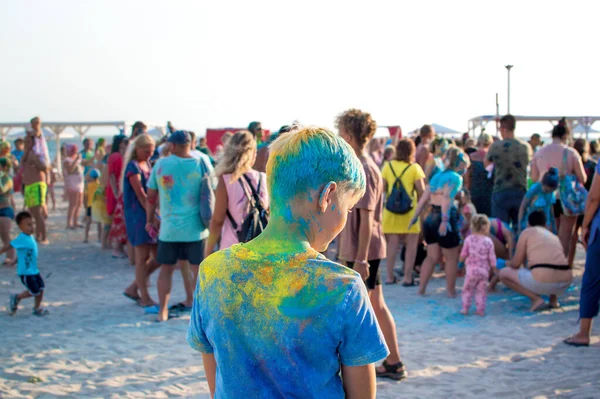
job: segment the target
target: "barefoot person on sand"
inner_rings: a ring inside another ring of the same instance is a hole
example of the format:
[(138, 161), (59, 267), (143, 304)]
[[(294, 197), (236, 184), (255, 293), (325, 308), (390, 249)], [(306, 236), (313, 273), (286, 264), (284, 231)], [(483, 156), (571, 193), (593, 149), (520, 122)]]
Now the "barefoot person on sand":
[(126, 258), (127, 256), (124, 249), (127, 239), (125, 223), (123, 217), (123, 202), (120, 184), (123, 167), (123, 159), (128, 143), (127, 137), (123, 135), (118, 135), (113, 137), (112, 152), (107, 161), (108, 173), (108, 183), (106, 187), (106, 208), (108, 215), (112, 216), (112, 221), (109, 234), (109, 240), (111, 240), (113, 245), (113, 258)]
[(146, 229), (147, 190), (147, 184), (151, 171), (149, 161), (154, 153), (155, 147), (154, 140), (148, 135), (144, 134), (136, 137), (128, 148), (124, 162), (125, 168), (122, 176), (121, 187), (123, 187), (124, 212), (128, 241), (133, 246), (135, 255), (135, 278), (133, 283), (126, 289), (124, 294), (130, 298), (135, 298), (139, 290), (138, 304), (143, 307), (157, 305), (150, 296), (148, 289), (148, 277), (160, 266), (156, 261), (156, 238), (151, 237)]
[(591, 335), (593, 318), (597, 317), (600, 309), (600, 192), (600, 164), (597, 164), (585, 209), (585, 214), (582, 226), (582, 240), (587, 249), (587, 253), (580, 297), (580, 306), (579, 310), (580, 324), (579, 332), (563, 341), (566, 344), (573, 346), (589, 346)]
[(10, 300), (10, 309), (11, 315), (14, 315), (18, 309), (19, 302), (23, 299), (34, 297), (34, 303), (33, 314), (36, 316), (44, 316), (48, 314), (47, 310), (41, 307), (45, 288), (45, 284), (40, 274), (37, 263), (38, 253), (38, 246), (33, 236), (35, 230), (33, 225), (34, 223), (31, 213), (25, 211), (19, 213), (16, 217), (16, 222), (22, 232), (14, 240), (0, 250), (0, 254), (5, 253), (12, 248), (16, 250), (18, 259), (17, 273), (26, 290), (18, 294), (11, 295)]
[(460, 234), (458, 225), (459, 219), (458, 211), (454, 205), (454, 200), (457, 194), (462, 188), (463, 180), (462, 176), (471, 163), (468, 157), (460, 148), (453, 147), (448, 150), (445, 162), (445, 170), (433, 177), (429, 187), (421, 198), (409, 227), (413, 226), (429, 201), (431, 201), (431, 211), (423, 223), (425, 241), (427, 242), (427, 256), (421, 268), (419, 294), (424, 295), (435, 266), (443, 256), (445, 260), (445, 269), (447, 285), (447, 296), (456, 297), (455, 289), (460, 245)]
[(528, 217), (529, 227), (522, 232), (517, 243), (516, 251), (514, 256), (499, 273), (501, 281), (507, 286), (517, 292), (528, 297), (531, 301), (530, 311), (540, 310), (545, 303), (541, 295), (550, 295), (550, 307), (555, 308), (560, 307), (557, 297), (566, 291), (571, 283), (573, 277), (572, 270), (567, 263), (559, 238), (546, 228), (546, 217), (543, 211), (537, 211), (531, 212)]
[(81, 154), (78, 152), (78, 148), (76, 144), (68, 144), (66, 150), (66, 156), (63, 161), (63, 173), (65, 188), (68, 200), (67, 223), (66, 229), (73, 229), (83, 227), (79, 222), (78, 218), (84, 197), (84, 177)]
[(43, 145), (46, 142), (43, 138), (41, 127), (41, 121), (37, 116), (31, 120), (31, 129), (27, 133), (25, 144), (25, 152), (22, 159), (23, 171), (22, 179), (24, 187), (25, 206), (30, 210), (35, 222), (35, 237), (38, 242), (45, 245), (49, 244), (47, 237), (46, 219), (47, 215), (46, 202), (48, 169), (50, 163), (46, 163)]

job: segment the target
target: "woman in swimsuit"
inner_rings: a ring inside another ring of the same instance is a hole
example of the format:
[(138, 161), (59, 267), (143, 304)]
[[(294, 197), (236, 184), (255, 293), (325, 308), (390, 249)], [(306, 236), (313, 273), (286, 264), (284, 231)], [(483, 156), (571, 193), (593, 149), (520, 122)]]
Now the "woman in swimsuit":
[(424, 237), (428, 245), (427, 257), (422, 266), (419, 294), (424, 295), (435, 265), (439, 262), (442, 255), (445, 259), (445, 267), (447, 286), (447, 293), (449, 297), (456, 297), (455, 288), (460, 244), (459, 219), (458, 211), (454, 205), (454, 199), (462, 187), (463, 181), (462, 175), (470, 165), (469, 157), (457, 147), (453, 147), (448, 150), (445, 161), (445, 170), (436, 174), (431, 180), (430, 185), (421, 198), (409, 227), (416, 223), (426, 204), (431, 200), (431, 211), (423, 223)]

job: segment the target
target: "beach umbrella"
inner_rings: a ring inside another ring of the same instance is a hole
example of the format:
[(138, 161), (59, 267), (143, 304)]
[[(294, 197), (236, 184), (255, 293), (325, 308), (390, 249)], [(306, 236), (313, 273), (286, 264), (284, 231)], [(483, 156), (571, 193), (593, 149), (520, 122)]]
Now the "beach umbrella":
[[(454, 135), (461, 134), (461, 132), (455, 130), (435, 123), (431, 123), (430, 125), (435, 129), (436, 134), (444, 135), (448, 134), (449, 135)], [(414, 129), (415, 135), (419, 135), (420, 128), (416, 128), (418, 129)]]
[(586, 128), (585, 126), (581, 124), (577, 124), (572, 130), (572, 133), (578, 133), (582, 134), (589, 133), (600, 133), (600, 131), (594, 129), (590, 126), (588, 126), (588, 130), (586, 132)]
[(437, 134), (443, 134), (441, 135), (449, 134), (451, 135), (456, 134), (460, 134), (461, 132), (455, 130), (435, 123), (432, 123), (431, 125), (435, 130)]

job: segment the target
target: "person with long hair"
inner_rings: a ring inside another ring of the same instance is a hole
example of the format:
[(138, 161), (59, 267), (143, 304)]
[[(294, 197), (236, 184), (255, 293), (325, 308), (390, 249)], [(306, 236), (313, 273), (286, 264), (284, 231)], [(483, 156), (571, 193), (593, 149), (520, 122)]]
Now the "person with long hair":
[(421, 198), (409, 227), (417, 223), (419, 217), (427, 203), (431, 202), (431, 210), (423, 224), (425, 241), (427, 242), (427, 256), (421, 268), (419, 294), (425, 295), (428, 282), (432, 275), (434, 268), (443, 255), (445, 261), (445, 268), (447, 287), (447, 296), (455, 297), (457, 270), (461, 238), (459, 232), (459, 214), (454, 204), (454, 200), (457, 194), (462, 188), (463, 180), (462, 176), (471, 163), (468, 157), (460, 148), (452, 147), (447, 152), (444, 171), (434, 176), (429, 187)]
[(400, 246), (403, 242), (405, 248), (404, 277), (403, 286), (407, 287), (414, 286), (413, 272), (419, 245), (421, 229), (420, 223), (410, 226), (410, 222), (414, 215), (415, 207), (425, 190), (425, 173), (419, 164), (415, 162), (416, 147), (412, 140), (404, 138), (398, 141), (395, 150), (395, 158), (384, 165), (382, 172), (384, 187), (387, 197), (391, 194), (397, 178), (399, 178), (403, 188), (412, 199), (411, 203), (412, 209), (404, 214), (396, 214), (387, 209), (383, 209), (383, 219), (382, 224), (387, 243), (386, 265), (387, 275), (386, 284), (395, 284), (394, 268)]
[(470, 191), (471, 199), (477, 210), (477, 213), (491, 217), (491, 201), (493, 190), (493, 182), (492, 175), (484, 165), (486, 157), (490, 147), (493, 143), (492, 136), (486, 133), (482, 133), (477, 140), (477, 150), (469, 154), (471, 165), (465, 176), (465, 187)]
[(223, 156), (215, 168), (215, 175), (218, 179), (217, 187), (215, 193), (215, 207), (210, 226), (210, 231), (205, 250), (205, 257), (213, 253), (216, 245), (220, 242), (219, 249), (225, 249), (239, 242), (232, 220), (240, 227), (247, 214), (252, 193), (250, 185), (258, 192), (264, 209), (269, 209), (269, 199), (266, 187), (266, 174), (253, 170), (257, 149), (257, 144), (252, 133), (245, 131), (240, 131), (235, 133), (227, 143), (225, 147)]
[(433, 155), (427, 162), (424, 170), (427, 180), (430, 181), (437, 173), (442, 172), (444, 168), (443, 164), (445, 155), (449, 147), (449, 142), (445, 139), (440, 137), (433, 140), (430, 145), (430, 151)]
[(351, 146), (362, 165), (366, 178), (366, 189), (365, 194), (354, 206), (340, 235), (339, 257), (346, 262), (347, 266), (359, 273), (367, 288), (369, 294), (369, 298), (391, 354), (384, 361), (382, 366), (376, 368), (376, 376), (397, 380), (406, 378), (406, 371), (399, 352), (398, 341), (394, 319), (385, 302), (379, 274), (379, 266), (382, 260), (386, 255), (386, 241), (383, 233), (382, 224), (384, 189), (384, 182), (379, 167), (366, 151), (367, 143), (376, 132), (377, 124), (368, 113), (355, 109), (350, 109), (339, 115), (336, 122), (341, 137)]
[(148, 291), (148, 278), (160, 265), (155, 261), (157, 244), (156, 238), (151, 237), (146, 228), (147, 219), (146, 215), (147, 203), (147, 184), (151, 171), (149, 160), (154, 153), (155, 143), (151, 136), (144, 134), (136, 137), (128, 148), (124, 158), (124, 168), (121, 178), (121, 185), (123, 193), (124, 215), (128, 241), (134, 249), (135, 269), (135, 280), (125, 291), (125, 296), (134, 296), (139, 291), (140, 297), (138, 304), (143, 307), (156, 305)]
[(124, 250), (125, 245), (127, 241), (125, 222), (123, 218), (123, 203), (120, 184), (123, 167), (123, 157), (128, 145), (128, 140), (126, 136), (122, 135), (116, 135), (113, 139), (111, 154), (108, 158), (108, 184), (106, 188), (106, 206), (108, 215), (112, 216), (112, 221), (109, 238), (113, 243), (113, 258), (126, 258), (127, 256)]
[[(544, 146), (536, 152), (531, 165), (531, 178), (533, 182), (537, 182), (541, 180), (545, 173), (552, 167), (557, 169), (561, 178), (567, 175), (575, 175), (577, 179), (582, 185), (586, 183), (586, 174), (581, 157), (577, 151), (567, 145), (570, 138), (571, 133), (565, 118), (562, 118), (552, 131), (552, 143)], [(577, 215), (573, 216), (564, 213), (560, 198), (558, 198), (554, 206), (554, 214), (558, 229), (558, 236), (563, 247), (566, 256), (570, 258), (570, 252), (577, 249), (571, 245), (571, 238), (575, 233), (577, 219)]]
[(66, 156), (63, 162), (63, 175), (68, 201), (67, 224), (66, 229), (73, 229), (83, 227), (78, 221), (78, 216), (83, 202), (84, 180), (82, 161), (81, 155), (78, 151), (78, 146), (75, 144), (68, 144), (66, 147)]

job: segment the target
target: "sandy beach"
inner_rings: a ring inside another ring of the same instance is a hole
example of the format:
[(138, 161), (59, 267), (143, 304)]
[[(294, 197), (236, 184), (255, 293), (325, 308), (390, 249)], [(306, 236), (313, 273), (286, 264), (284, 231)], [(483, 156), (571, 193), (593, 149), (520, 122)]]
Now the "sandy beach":
[[(153, 315), (144, 315), (142, 309), (121, 294), (133, 278), (134, 269), (124, 260), (112, 260), (110, 252), (101, 252), (98, 244), (83, 244), (83, 230), (65, 231), (65, 203), (60, 203), (59, 209), (50, 216), (50, 247), (40, 247), (39, 268), (46, 282), (45, 304), (51, 313), (45, 319), (31, 315), (32, 299), (23, 301), (17, 314), (11, 317), (7, 313), (8, 295), (23, 290), (13, 268), (0, 267), (0, 398), (165, 398), (169, 397), (208, 398), (208, 390), (200, 355), (192, 350), (184, 339), (190, 315), (161, 324), (155, 323)], [(509, 291), (500, 284), (498, 293), (489, 295), (487, 317), (460, 316), (460, 298), (448, 299), (445, 295), (445, 282), (439, 275), (431, 282), (427, 298), (417, 297), (417, 288), (404, 288), (398, 285), (384, 287), (387, 301), (397, 323), (401, 353), (409, 371), (409, 379), (399, 383), (378, 379), (378, 398), (589, 398), (598, 397), (600, 390), (600, 337), (596, 334), (590, 348), (571, 348), (560, 341), (577, 330), (579, 290), (585, 254), (580, 247), (577, 259), (574, 284), (561, 299), (562, 309), (533, 313), (528, 311), (528, 300)], [(177, 273), (174, 281), (173, 304), (184, 298), (181, 276)], [(156, 274), (152, 279), (152, 295), (156, 299)]]

